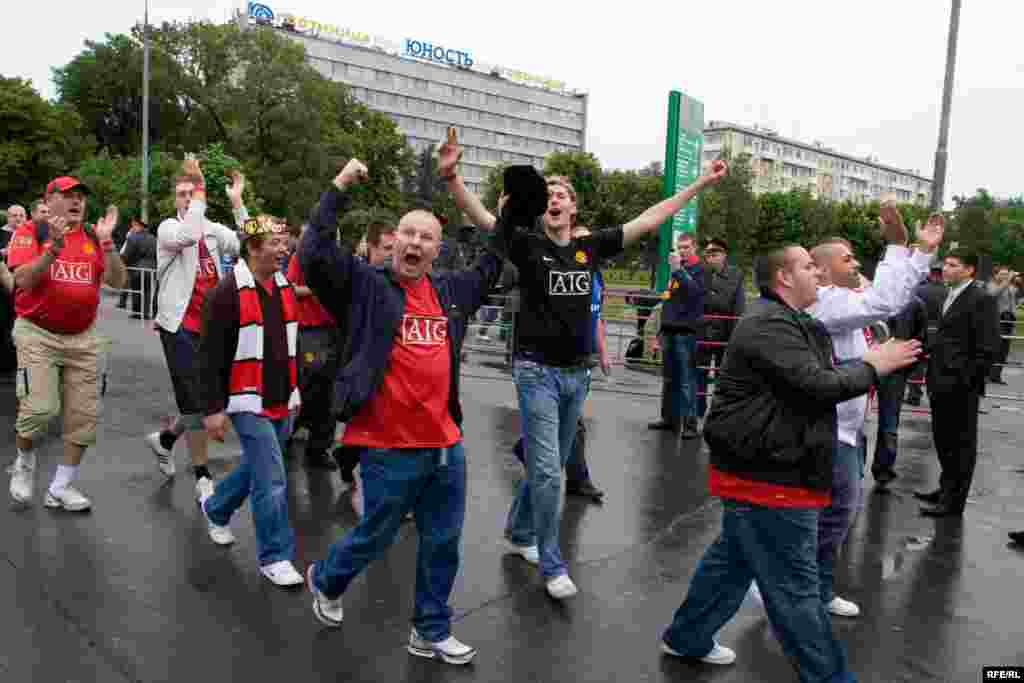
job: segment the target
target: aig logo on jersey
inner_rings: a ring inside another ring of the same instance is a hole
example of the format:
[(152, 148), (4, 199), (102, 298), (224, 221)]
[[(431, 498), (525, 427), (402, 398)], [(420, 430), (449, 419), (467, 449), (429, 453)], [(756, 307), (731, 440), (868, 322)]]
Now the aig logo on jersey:
[(51, 265), (50, 272), (52, 281), (73, 284), (92, 284), (93, 280), (93, 264), (88, 262), (80, 263), (57, 260)]
[(562, 296), (589, 295), (591, 291), (591, 271), (573, 271), (567, 272), (549, 271), (549, 294), (553, 296)]
[(404, 315), (402, 323), (402, 344), (425, 346), (443, 346), (447, 340), (447, 333), (448, 319), (443, 317), (435, 317)]

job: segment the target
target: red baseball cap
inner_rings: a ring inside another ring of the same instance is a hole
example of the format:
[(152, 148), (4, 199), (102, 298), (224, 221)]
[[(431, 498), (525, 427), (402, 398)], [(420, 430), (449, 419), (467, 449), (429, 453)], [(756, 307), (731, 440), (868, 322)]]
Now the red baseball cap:
[(51, 181), (47, 186), (46, 193), (51, 194), (55, 192), (65, 192), (73, 189), (77, 189), (87, 194), (91, 193), (88, 187), (84, 185), (81, 181), (76, 178), (68, 176), (61, 176)]

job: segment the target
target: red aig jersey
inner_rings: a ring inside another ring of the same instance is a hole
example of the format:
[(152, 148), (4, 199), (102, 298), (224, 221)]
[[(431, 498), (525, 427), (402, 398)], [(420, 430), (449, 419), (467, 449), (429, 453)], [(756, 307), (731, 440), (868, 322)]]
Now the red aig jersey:
[[(336, 323), (330, 313), (323, 307), (315, 296), (311, 295), (298, 299), (300, 327), (305, 328), (332, 326)], [(298, 260), (298, 254), (291, 256), (286, 276), (293, 285), (305, 287), (306, 282)]]
[(448, 319), (444, 317), (435, 290), (426, 276), (413, 283), (401, 283), (405, 293), (405, 310), (399, 333), (394, 341), (387, 369), (381, 386), (373, 397), (347, 425), (343, 439), (344, 444), (382, 448), (437, 448), (451, 446), (460, 439), (459, 430), (449, 412), (451, 362), (448, 333)]
[(197, 268), (197, 274), (191, 298), (182, 325), (186, 330), (199, 334), (201, 330), (201, 312), (207, 293), (217, 285), (219, 278), (214, 260), (207, 247), (204, 239), (199, 239), (198, 244), (199, 258)]
[[(104, 256), (97, 243), (80, 226), (65, 233), (64, 247), (35, 287), (30, 290), (17, 289), (15, 297), (16, 314), (52, 332), (60, 334), (78, 334), (89, 328), (96, 318), (101, 283), (104, 270)], [(52, 245), (49, 239), (40, 245), (36, 239), (36, 226), (30, 221), (21, 225), (16, 231), (9, 245), (8, 263), (12, 270), (31, 263)]]

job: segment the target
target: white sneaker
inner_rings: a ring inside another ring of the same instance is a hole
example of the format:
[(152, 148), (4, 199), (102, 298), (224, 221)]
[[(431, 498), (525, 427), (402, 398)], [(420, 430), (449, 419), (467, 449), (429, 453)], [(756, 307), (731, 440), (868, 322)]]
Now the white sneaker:
[(834, 615), (846, 617), (856, 617), (860, 615), (860, 608), (854, 603), (836, 595), (831, 602), (827, 606), (827, 611)]
[(407, 649), (410, 654), (426, 658), (440, 658), (447, 663), (458, 665), (468, 664), (476, 654), (476, 650), (458, 640), (454, 636), (450, 636), (443, 641), (433, 642), (423, 639), (414, 628), (411, 632)]
[(562, 574), (547, 581), (546, 587), (548, 593), (552, 598), (560, 600), (572, 597), (578, 593), (578, 589), (567, 574)]
[(200, 506), (208, 527), (208, 533), (215, 544), (223, 546), (234, 544), (236, 540), (229, 526), (223, 526), (215, 524), (209, 517), (205, 509), (205, 502), (211, 496), (204, 496), (200, 502)]
[(259, 567), (261, 572), (268, 580), (278, 586), (285, 587), (289, 587), (301, 585), (304, 582), (302, 577), (295, 568), (291, 561), (283, 560)]
[(172, 452), (162, 446), (160, 439), (160, 432), (159, 431), (147, 435), (144, 440), (154, 453), (156, 457), (158, 466), (162, 473), (168, 477), (174, 477), (176, 470)]
[(212, 480), (206, 477), (202, 477), (197, 480), (195, 487), (197, 499), (201, 504), (214, 493), (214, 484)]
[(505, 553), (518, 555), (530, 564), (535, 565), (539, 565), (539, 549), (537, 545), (523, 546), (515, 544), (507, 540), (505, 542)]
[(79, 512), (89, 510), (91, 506), (91, 502), (77, 490), (70, 486), (66, 486), (61, 490), (55, 492), (52, 488), (48, 489), (44, 502), (45, 506), (49, 508), (58, 508), (73, 512)]
[(24, 505), (31, 504), (34, 492), (35, 467), (29, 466), (22, 463), (18, 458), (11, 467), (10, 495), (16, 503)]
[[(736, 658), (735, 652), (729, 648), (722, 646), (716, 641), (714, 641), (712, 651), (699, 660), (705, 663), (719, 665), (725, 665), (732, 664)], [(665, 653), (675, 657), (684, 657), (663, 641), (661, 643), (661, 650)]]
[(313, 609), (315, 617), (324, 625), (334, 628), (341, 627), (343, 619), (343, 609), (341, 596), (332, 600), (328, 598), (321, 592), (315, 588), (313, 581), (313, 564), (307, 568), (306, 579), (306, 585), (313, 597)]

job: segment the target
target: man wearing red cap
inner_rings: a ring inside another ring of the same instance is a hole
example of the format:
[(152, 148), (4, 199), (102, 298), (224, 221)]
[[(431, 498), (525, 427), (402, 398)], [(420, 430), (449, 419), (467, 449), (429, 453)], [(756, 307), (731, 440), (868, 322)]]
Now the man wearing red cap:
[(63, 419), (64, 459), (47, 491), (45, 506), (81, 512), (90, 508), (90, 501), (71, 486), (87, 447), (95, 444), (97, 421), (106, 380), (103, 358), (106, 342), (94, 331), (101, 281), (116, 289), (124, 287), (128, 275), (111, 238), (118, 217), (114, 208), (93, 227), (85, 224), (87, 188), (77, 179), (65, 176), (51, 181), (47, 187), (47, 203), (51, 212), (48, 223), (26, 222), (19, 227), (11, 241), (8, 259), (16, 284), (14, 341), (18, 351), (17, 392), (19, 404), (16, 426), (17, 459), (13, 468), (10, 490), (13, 499), (22, 505), (32, 502), (36, 456), (33, 441), (44, 434), (52, 417), (61, 412)]

